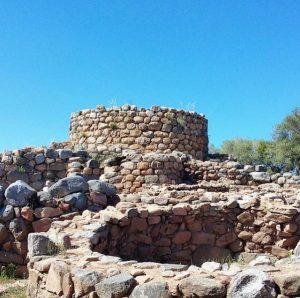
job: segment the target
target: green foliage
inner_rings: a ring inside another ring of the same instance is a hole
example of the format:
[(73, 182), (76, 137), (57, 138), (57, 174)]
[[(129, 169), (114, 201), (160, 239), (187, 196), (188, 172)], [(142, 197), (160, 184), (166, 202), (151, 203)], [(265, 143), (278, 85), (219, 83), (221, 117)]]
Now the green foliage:
[(284, 119), (282, 123), (278, 124), (275, 129), (273, 139), (272, 141), (258, 140), (252, 140), (239, 138), (225, 141), (224, 142), (221, 147), (221, 152), (233, 156), (240, 162), (246, 164), (258, 164), (260, 163), (265, 164), (271, 168), (272, 172), (275, 172), (281, 169), (288, 170), (300, 165), (300, 108), (297, 108), (289, 115)]
[(23, 165), (20, 165), (19, 167), (18, 165), (16, 171), (20, 173), (25, 173), (26, 170), (25, 169)]
[(300, 167), (300, 108), (296, 108), (293, 112), (284, 119), (283, 122), (277, 125), (274, 132), (274, 139), (275, 147), (274, 145), (275, 160), (279, 163), (284, 164), (287, 169), (290, 169), (296, 166)]
[(110, 128), (113, 130), (114, 130), (118, 129), (118, 125), (114, 122), (110, 124)]
[(240, 162), (244, 164), (250, 164), (254, 162), (255, 158), (255, 149), (253, 141), (245, 139), (239, 138), (236, 139), (224, 141), (221, 147), (221, 152), (227, 154), (228, 154), (236, 158)]
[(9, 265), (3, 267), (0, 272), (0, 279), (15, 279), (16, 277), (16, 266), (13, 264), (12, 263), (8, 264)]

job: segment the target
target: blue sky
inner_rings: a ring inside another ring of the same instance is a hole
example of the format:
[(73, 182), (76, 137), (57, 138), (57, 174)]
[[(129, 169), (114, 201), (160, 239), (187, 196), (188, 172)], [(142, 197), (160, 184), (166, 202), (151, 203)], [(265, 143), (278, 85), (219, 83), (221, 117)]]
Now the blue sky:
[(210, 142), (218, 146), (226, 139), (237, 137), (256, 138), (270, 138), (274, 125), (282, 120), (291, 110), (300, 105), (300, 1), (292, 0), (228, 1), (218, 0), (148, 0), (142, 1), (124, 0), (88, 1), (66, 0), (36, 1), (0, 0), (0, 111), (1, 115), (0, 150), (12, 149), (30, 145), (46, 145), (53, 140), (61, 141), (67, 139), (70, 113), (101, 104), (108, 105), (114, 100), (118, 106), (127, 103), (143, 106), (159, 105), (186, 108), (194, 106), (197, 112), (204, 113), (209, 121)]

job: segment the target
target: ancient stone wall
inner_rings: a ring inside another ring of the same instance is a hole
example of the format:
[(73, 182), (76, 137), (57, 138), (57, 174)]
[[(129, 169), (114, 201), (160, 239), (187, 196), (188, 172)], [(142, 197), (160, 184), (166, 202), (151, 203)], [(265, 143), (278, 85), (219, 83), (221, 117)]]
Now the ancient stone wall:
[(4, 152), (0, 154), (0, 186), (6, 187), (10, 184), (18, 180), (21, 180), (27, 183), (37, 191), (42, 190), (47, 180), (54, 182), (72, 173), (77, 173), (81, 174), (88, 179), (98, 179), (101, 173), (99, 166), (99, 162), (90, 158), (87, 152), (83, 150), (76, 151), (68, 149), (36, 148), (29, 147), (18, 150)]
[(184, 162), (188, 159), (183, 154), (168, 154), (146, 153), (144, 154), (129, 154), (117, 165), (114, 163), (109, 163), (104, 166), (103, 174), (101, 175), (101, 179), (113, 184), (117, 187), (120, 192), (125, 193), (141, 192), (143, 188), (152, 185), (165, 185), (182, 183), (184, 178)]
[(299, 222), (300, 218), (297, 208), (281, 204), (275, 205), (271, 196), (266, 196), (261, 203), (256, 197), (240, 200), (231, 200), (215, 203), (205, 203), (195, 204), (181, 203), (171, 206), (146, 205), (139, 208), (119, 208), (119, 212), (108, 210), (100, 211), (107, 222), (107, 233), (102, 233), (99, 243), (93, 249), (98, 252), (111, 255), (119, 256), (125, 259), (134, 259), (143, 261), (171, 262), (201, 265), (203, 261), (229, 258), (239, 252), (269, 253), (279, 257), (285, 257), (289, 255), (288, 249), (294, 248), (300, 238)]
[(100, 105), (95, 109), (90, 109), (71, 114), (70, 138), (73, 145), (82, 145), (86, 150), (99, 152), (114, 151), (119, 152), (127, 148), (137, 150), (144, 152), (153, 152), (170, 153), (173, 151), (178, 151), (190, 154), (194, 157), (200, 159), (205, 159), (208, 151), (207, 119), (202, 115), (193, 112), (189, 112), (181, 110), (157, 107), (153, 107), (150, 109), (138, 109), (132, 106), (115, 107), (108, 109)]

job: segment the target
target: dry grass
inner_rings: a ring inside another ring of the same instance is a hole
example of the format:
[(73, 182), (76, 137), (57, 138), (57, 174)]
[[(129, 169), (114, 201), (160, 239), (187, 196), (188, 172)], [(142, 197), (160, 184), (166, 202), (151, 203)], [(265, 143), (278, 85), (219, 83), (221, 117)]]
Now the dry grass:
[(4, 291), (5, 292), (0, 293), (0, 297), (3, 298), (26, 298), (26, 288), (18, 286), (13, 286)]

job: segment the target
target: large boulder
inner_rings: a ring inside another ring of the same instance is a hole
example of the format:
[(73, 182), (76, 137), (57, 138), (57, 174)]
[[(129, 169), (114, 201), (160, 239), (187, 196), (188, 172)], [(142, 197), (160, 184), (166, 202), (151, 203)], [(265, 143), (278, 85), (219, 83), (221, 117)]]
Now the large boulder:
[(81, 192), (85, 192), (89, 189), (89, 185), (88, 184), (83, 177), (79, 176), (70, 176), (72, 177), (67, 177), (60, 180), (54, 184), (49, 188), (49, 191), (52, 196), (55, 197), (59, 198), (64, 197), (72, 193)]
[(36, 195), (36, 191), (26, 183), (20, 180), (19, 180), (9, 185), (5, 192), (5, 196), (8, 203), (13, 206), (16, 207), (22, 207), (28, 204), (32, 198)]
[(269, 183), (271, 181), (271, 177), (270, 176), (267, 172), (251, 172), (250, 175), (253, 181), (260, 183)]
[(140, 285), (136, 286), (129, 297), (132, 298), (142, 298), (140, 297), (147, 298), (167, 298), (171, 297), (170, 293), (169, 292), (167, 283), (163, 282), (149, 282), (151, 283), (147, 283)]
[(11, 221), (14, 217), (14, 209), (11, 205), (7, 205), (2, 208), (0, 208), (0, 220), (6, 222), (7, 222)]
[(102, 298), (121, 298), (127, 295), (135, 285), (135, 280), (133, 276), (127, 272), (123, 272), (123, 273), (118, 274), (103, 280), (99, 283), (95, 285), (95, 289), (98, 296)]
[(213, 279), (204, 277), (188, 277), (190, 278), (183, 279), (179, 284), (179, 288), (185, 297), (193, 298), (194, 297), (217, 298), (222, 298), (226, 296), (226, 289), (224, 285), (217, 281)]
[(243, 271), (239, 273), (231, 280), (227, 293), (227, 298), (262, 298), (260, 297), (269, 298), (276, 298), (275, 285), (269, 275), (262, 271), (252, 268), (254, 269), (248, 269)]
[(31, 257), (35, 256), (46, 255), (47, 255), (49, 250), (50, 240), (46, 233), (30, 233), (28, 236), (28, 252)]
[(112, 196), (117, 194), (117, 190), (115, 186), (107, 182), (99, 180), (91, 180), (89, 181), (88, 182), (90, 191), (104, 194), (108, 196)]

